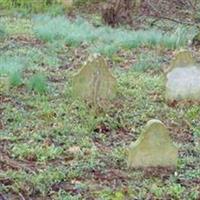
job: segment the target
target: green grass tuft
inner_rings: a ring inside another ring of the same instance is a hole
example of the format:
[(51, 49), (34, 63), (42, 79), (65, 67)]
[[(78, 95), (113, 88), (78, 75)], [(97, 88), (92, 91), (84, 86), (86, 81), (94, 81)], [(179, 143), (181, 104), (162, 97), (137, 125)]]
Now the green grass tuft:
[(25, 66), (25, 61), (22, 57), (14, 56), (13, 57), (7, 56), (0, 56), (0, 76), (4, 75), (8, 75), (13, 73), (16, 72), (21, 71)]
[(19, 86), (23, 83), (22, 79), (21, 72), (13, 72), (15, 73), (11, 73), (9, 77), (9, 81), (10, 85), (15, 87)]
[(1, 39), (5, 38), (7, 34), (6, 29), (6, 27), (4, 25), (0, 24), (0, 39)]
[(157, 56), (155, 53), (149, 52), (147, 53), (142, 53), (138, 55), (136, 64), (133, 66), (134, 70), (142, 72), (149, 70), (155, 70), (155, 71), (160, 69), (162, 61), (161, 57)]
[(32, 144), (28, 144), (18, 145), (16, 144), (12, 149), (13, 155), (21, 159), (36, 159), (36, 160), (41, 162), (54, 159), (62, 153), (62, 149), (61, 147), (49, 146), (40, 145), (40, 146)]
[(40, 74), (36, 74), (34, 75), (29, 79), (27, 84), (29, 89), (35, 91), (36, 93), (43, 94), (47, 92), (48, 88), (47, 89), (47, 84), (46, 77)]
[(43, 40), (47, 42), (59, 41), (60, 40), (67, 44), (71, 46), (77, 46), (82, 43), (86, 43), (90, 46), (92, 51), (101, 53), (105, 55), (109, 56), (116, 52), (119, 48), (130, 49), (136, 48), (142, 46), (162, 46), (169, 49), (174, 49), (182, 47), (186, 45), (188, 40), (188, 33), (186, 29), (178, 27), (174, 32), (168, 33), (164, 33), (159, 30), (155, 29), (132, 31), (120, 28), (116, 28), (116, 29), (104, 26), (96, 28), (84, 20), (80, 18), (74, 21), (70, 21), (64, 16), (51, 17), (47, 15), (38, 15), (33, 19), (34, 25), (34, 32), (38, 38)]

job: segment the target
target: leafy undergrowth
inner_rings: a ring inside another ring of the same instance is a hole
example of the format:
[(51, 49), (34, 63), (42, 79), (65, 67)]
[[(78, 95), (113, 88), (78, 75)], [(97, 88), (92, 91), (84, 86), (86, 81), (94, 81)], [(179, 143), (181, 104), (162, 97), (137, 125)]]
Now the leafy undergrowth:
[[(133, 32), (122, 29), (112, 29), (105, 27), (95, 28), (83, 21), (71, 22), (61, 16), (50, 21), (48, 17), (43, 21), (37, 17), (33, 19), (11, 18), (7, 17), (0, 20), (6, 24), (4, 37), (0, 42), (0, 107), (0, 199), (100, 199), (104, 200), (143, 199), (198, 199), (200, 194), (200, 132), (199, 103), (182, 102), (178, 104), (168, 104), (165, 100), (165, 78), (163, 72), (173, 54), (173, 49), (179, 47), (179, 37), (173, 36), (172, 48), (159, 44), (171, 38), (168, 34), (159, 32), (155, 37), (154, 32), (146, 31)], [(87, 58), (94, 44), (99, 48), (103, 45), (107, 45), (113, 43), (118, 48), (110, 54), (106, 54), (109, 65), (118, 82), (118, 97), (106, 114), (100, 113), (96, 116), (83, 102), (74, 101), (71, 95), (71, 76)], [(127, 169), (126, 160), (126, 147), (138, 138), (144, 125), (152, 118), (160, 119), (165, 123), (171, 132), (171, 136), (179, 148), (179, 161), (176, 169), (162, 168), (155, 168), (131, 170)], [(132, 45), (135, 41), (139, 44), (124, 49), (124, 45)], [(135, 36), (143, 34), (137, 42)], [(84, 33), (80, 32), (84, 26)], [(185, 44), (185, 40), (181, 45)]]

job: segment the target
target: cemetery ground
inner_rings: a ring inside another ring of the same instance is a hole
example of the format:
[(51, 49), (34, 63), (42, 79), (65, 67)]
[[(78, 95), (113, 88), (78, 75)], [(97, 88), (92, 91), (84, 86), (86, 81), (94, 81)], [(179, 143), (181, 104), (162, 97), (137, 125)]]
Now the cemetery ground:
[[(118, 200), (129, 199), (175, 199), (198, 200), (200, 196), (200, 106), (199, 102), (165, 102), (165, 73), (176, 51), (181, 48), (187, 48), (188, 41), (192, 38), (195, 31), (193, 27), (179, 27), (172, 23), (165, 23), (165, 29), (159, 24), (159, 29), (141, 30), (135, 31), (122, 27), (113, 29), (100, 24), (98, 18), (92, 17), (88, 22), (82, 18), (70, 21), (64, 17), (44, 15), (30, 16), (5, 16), (0, 18), (0, 144), (0, 199), (63, 199), (67, 200), (86, 199)], [(146, 122), (151, 119), (160, 119), (170, 131), (171, 137), (179, 149), (177, 169), (166, 168), (127, 169), (127, 146), (138, 138)], [(87, 59), (91, 53), (100, 53), (104, 56), (113, 75), (117, 80), (117, 98), (113, 101), (113, 105), (104, 111), (100, 110), (96, 113), (85, 103), (72, 97), (72, 77)], [(194, 47), (190, 47), (197, 60), (200, 55), (199, 50)]]

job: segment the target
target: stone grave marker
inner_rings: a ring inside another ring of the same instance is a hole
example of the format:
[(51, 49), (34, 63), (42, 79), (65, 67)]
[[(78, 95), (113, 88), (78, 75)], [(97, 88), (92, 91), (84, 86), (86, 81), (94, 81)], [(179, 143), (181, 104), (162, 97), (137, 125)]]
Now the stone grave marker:
[(171, 65), (171, 69), (179, 67), (186, 67), (194, 65), (195, 63), (194, 59), (191, 52), (186, 50), (182, 50), (178, 52), (177, 52), (174, 59), (172, 60)]
[(176, 166), (177, 163), (178, 151), (177, 147), (173, 144), (172, 140), (170, 139), (169, 132), (165, 126), (161, 121), (153, 119), (148, 122), (144, 130), (137, 140), (137, 141), (130, 144), (128, 151), (128, 166), (129, 168), (148, 167), (172, 167)]
[(178, 53), (174, 60), (173, 60), (171, 65), (171, 69), (168, 73), (166, 79), (167, 77), (166, 84), (166, 98), (167, 100), (172, 101), (177, 100), (175, 101), (184, 100), (200, 100), (200, 65), (196, 64), (193, 58), (191, 53), (187, 51), (180, 51), (182, 52)]
[(73, 78), (72, 84), (73, 90), (73, 95), (75, 98), (79, 98), (85, 101), (91, 105), (95, 107), (99, 107), (104, 108), (108, 106), (116, 96), (116, 80), (112, 75), (110, 71), (104, 58), (98, 55), (94, 55), (88, 60), (81, 69)]

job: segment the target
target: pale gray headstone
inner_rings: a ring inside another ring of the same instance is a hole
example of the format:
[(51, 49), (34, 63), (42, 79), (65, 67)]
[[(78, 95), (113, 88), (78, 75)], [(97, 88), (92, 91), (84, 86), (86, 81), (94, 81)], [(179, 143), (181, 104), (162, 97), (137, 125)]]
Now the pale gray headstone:
[(180, 51), (176, 56), (171, 65), (171, 69), (168, 73), (166, 79), (167, 77), (166, 84), (166, 99), (171, 101), (176, 100), (200, 100), (200, 66), (197, 65), (199, 64), (195, 64), (194, 60), (191, 53), (187, 51)]

